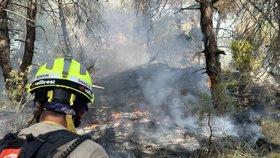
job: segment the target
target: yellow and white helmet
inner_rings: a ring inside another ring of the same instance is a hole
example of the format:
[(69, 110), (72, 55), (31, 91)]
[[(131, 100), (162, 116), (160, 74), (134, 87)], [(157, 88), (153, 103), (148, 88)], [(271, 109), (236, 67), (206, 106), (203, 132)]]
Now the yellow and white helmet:
[[(39, 91), (43, 89), (47, 89), (46, 93), (48, 102), (50, 102), (56, 99), (57, 100), (61, 99), (62, 100), (69, 99), (69, 105), (73, 105), (77, 95), (84, 97), (82, 97), (86, 103), (94, 103), (94, 95), (92, 89), (92, 82), (91, 77), (87, 70), (78, 62), (70, 57), (66, 57), (64, 58), (57, 58), (52, 61), (46, 63), (40, 67), (36, 74), (34, 79), (28, 87), (28, 91), (35, 94)], [(70, 91), (69, 95), (61, 93), (62, 92), (56, 89), (60, 89)]]

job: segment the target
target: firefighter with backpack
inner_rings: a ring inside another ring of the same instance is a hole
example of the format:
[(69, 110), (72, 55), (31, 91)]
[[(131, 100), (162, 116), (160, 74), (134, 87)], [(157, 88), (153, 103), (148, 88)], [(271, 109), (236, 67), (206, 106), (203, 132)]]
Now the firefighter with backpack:
[(76, 134), (75, 127), (78, 127), (88, 108), (87, 103), (94, 103), (94, 95), (92, 91), (92, 80), (87, 70), (78, 62), (70, 56), (66, 56), (65, 58), (58, 58), (52, 61), (46, 63), (40, 67), (36, 74), (33, 82), (28, 86), (28, 91), (35, 95), (34, 102), (35, 109), (34, 112), (34, 116), (38, 122), (28, 127), (17, 133), (8, 133), (0, 142), (0, 158), (14, 158), (18, 157), (27, 158), (64, 157), (73, 158), (108, 158), (108, 156), (102, 147), (90, 139), (90, 136), (86, 135), (81, 136)]

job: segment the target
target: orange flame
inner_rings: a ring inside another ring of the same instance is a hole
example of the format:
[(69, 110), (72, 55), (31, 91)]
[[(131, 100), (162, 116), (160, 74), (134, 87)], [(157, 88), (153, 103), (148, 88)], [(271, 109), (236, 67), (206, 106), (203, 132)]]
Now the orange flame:
[(110, 123), (108, 124), (114, 124), (122, 122), (119, 120), (112, 120), (108, 122)]
[(208, 88), (211, 88), (211, 80), (212, 79), (208, 78)]
[(131, 126), (136, 122), (140, 122), (148, 120), (148, 114), (149, 113), (138, 110), (133, 110), (135, 111), (128, 113), (130, 112), (112, 112), (111, 117), (112, 115), (112, 118), (102, 123), (100, 121), (100, 125), (99, 123), (94, 123), (94, 122), (89, 126), (86, 128), (91, 129), (96, 129), (102, 127), (104, 125), (112, 125), (116, 127), (122, 125), (126, 127), (130, 127)]
[(99, 127), (99, 125), (97, 124), (92, 124), (90, 127), (90, 128), (95, 129)]
[(129, 122), (124, 125), (125, 127), (129, 127), (133, 125), (133, 122)]
[(147, 117), (148, 116), (147, 112), (146, 112), (137, 111), (133, 112), (133, 115), (139, 116), (143, 116)]
[(119, 117), (123, 115), (121, 113), (113, 112), (112, 115), (112, 117)]

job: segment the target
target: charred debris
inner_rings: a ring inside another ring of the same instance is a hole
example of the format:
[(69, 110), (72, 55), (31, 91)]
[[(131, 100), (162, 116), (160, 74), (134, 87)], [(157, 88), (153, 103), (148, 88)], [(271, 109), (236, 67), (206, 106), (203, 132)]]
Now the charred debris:
[[(194, 68), (175, 68), (162, 64), (148, 65), (140, 66), (133, 69), (108, 76), (96, 82), (96, 85), (104, 86), (105, 89), (96, 90), (96, 103), (95, 107), (90, 109), (90, 117), (78, 132), (91, 134), (93, 138), (105, 148), (111, 157), (116, 158), (174, 158), (197, 157), (216, 157), (220, 153), (227, 150), (235, 150), (239, 149), (250, 152), (254, 152), (264, 154), (271, 152), (280, 152), (280, 145), (273, 143), (262, 135), (261, 130), (258, 124), (260, 113), (254, 112), (250, 109), (236, 115), (230, 119), (213, 117), (213, 123), (211, 131), (206, 120), (198, 113), (200, 107), (194, 106), (193, 101), (197, 99), (196, 93), (206, 87), (198, 84), (205, 78), (198, 73), (193, 73)], [(224, 132), (222, 128), (226, 128)]]

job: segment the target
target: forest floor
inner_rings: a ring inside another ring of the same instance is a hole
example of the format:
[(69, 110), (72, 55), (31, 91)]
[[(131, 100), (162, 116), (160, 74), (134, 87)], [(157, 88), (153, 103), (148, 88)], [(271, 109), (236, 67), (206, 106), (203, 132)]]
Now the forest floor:
[[(109, 76), (95, 83), (105, 87), (105, 90), (95, 90), (96, 100), (95, 106), (90, 107), (86, 119), (78, 129), (79, 134), (83, 134), (87, 133), (92, 135), (95, 141), (102, 145), (112, 158), (136, 158), (140, 157), (153, 158), (177, 158), (194, 157), (241, 158), (245, 157), (250, 158), (280, 158), (280, 105), (279, 92), (275, 91), (272, 87), (260, 84), (251, 85), (251, 89), (250, 94), (254, 94), (253, 99), (255, 104), (235, 113), (232, 117), (217, 117), (213, 115), (211, 118), (213, 122), (209, 127), (206, 115), (199, 113), (195, 103), (189, 102), (182, 107), (177, 106), (173, 106), (179, 101), (171, 99), (174, 98), (187, 100), (194, 97), (195, 93), (193, 91), (196, 87), (190, 82), (197, 79), (195, 75), (193, 79), (188, 76), (194, 75), (187, 69), (176, 69), (167, 67), (164, 65), (154, 65), (150, 67), (143, 67)], [(27, 122), (32, 118), (33, 103), (27, 103), (24, 108), (16, 112), (16, 107), (7, 101), (6, 103), (0, 103), (1, 107), (0, 114), (0, 138), (10, 131), (14, 132), (27, 126)], [(150, 96), (163, 100), (162, 102), (154, 102)], [(159, 74), (161, 72), (168, 72), (172, 78)], [(185, 115), (177, 117), (181, 110)], [(208, 132), (211, 125), (213, 129), (212, 134)], [(159, 77), (161, 82), (154, 83)], [(160, 76), (152, 76), (151, 72)], [(166, 85), (162, 90), (161, 84)], [(186, 108), (189, 104), (194, 104), (190, 107)], [(151, 87), (156, 89), (146, 89)], [(218, 127), (218, 131), (214, 129)]]

